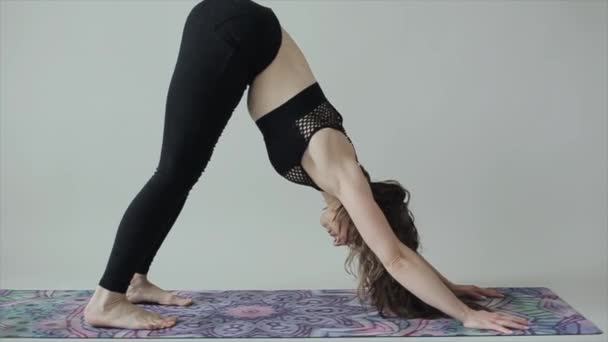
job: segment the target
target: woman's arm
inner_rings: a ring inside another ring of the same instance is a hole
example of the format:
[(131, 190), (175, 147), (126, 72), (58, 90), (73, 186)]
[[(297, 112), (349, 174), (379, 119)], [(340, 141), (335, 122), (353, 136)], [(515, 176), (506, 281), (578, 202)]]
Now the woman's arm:
[(362, 238), (379, 259), (394, 279), (426, 303), (454, 318), (463, 321), (472, 310), (457, 297), (453, 293), (423, 258), (398, 240), (382, 211), (375, 202), (366, 178), (362, 173), (358, 165), (341, 165), (340, 170), (333, 170), (338, 173), (339, 184), (336, 190), (336, 196), (345, 208)]
[[(431, 264), (419, 253), (417, 253), (424, 263), (435, 272), (435, 273), (442, 281), (447, 287), (451, 289), (451, 288), (454, 284), (445, 277)], [(407, 246), (403, 245), (403, 246), (407, 248)]]

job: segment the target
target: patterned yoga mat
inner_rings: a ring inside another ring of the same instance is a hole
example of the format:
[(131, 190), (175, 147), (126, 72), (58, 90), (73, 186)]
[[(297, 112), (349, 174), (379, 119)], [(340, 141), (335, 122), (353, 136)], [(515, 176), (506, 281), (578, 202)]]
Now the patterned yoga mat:
[[(495, 330), (466, 329), (459, 321), (450, 318), (430, 319), (417, 319), (381, 318), (375, 309), (367, 305), (362, 306), (352, 289), (296, 290), (244, 290), (174, 291), (180, 295), (193, 298), (193, 304), (187, 307), (147, 304), (136, 304), (164, 315), (178, 316), (177, 324), (170, 328), (151, 330), (136, 330), (109, 328), (95, 328), (84, 322), (83, 311), (94, 290), (16, 290), (0, 289), (0, 338), (209, 338), (213, 337), (230, 338), (356, 337), (389, 336), (460, 336), (503, 335)], [(502, 298), (489, 298), (485, 300), (463, 300), (484, 305), (494, 311), (501, 311), (527, 317), (531, 320), (529, 329), (525, 331), (513, 329), (513, 335), (561, 335), (602, 334), (601, 330), (546, 287), (511, 287), (497, 289), (506, 295)]]

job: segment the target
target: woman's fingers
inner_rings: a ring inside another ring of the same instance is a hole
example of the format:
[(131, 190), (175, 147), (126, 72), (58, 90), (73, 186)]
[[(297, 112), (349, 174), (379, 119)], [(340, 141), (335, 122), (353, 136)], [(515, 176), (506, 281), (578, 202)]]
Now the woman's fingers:
[(502, 313), (497, 314), (499, 315), (498, 318), (508, 319), (515, 322), (520, 324), (527, 325), (529, 324), (529, 321), (527, 319), (511, 315)]
[(478, 299), (486, 299), (480, 291), (477, 290), (475, 286), (461, 286), (459, 289), (459, 295), (464, 295), (472, 297)]
[(489, 328), (502, 332), (506, 334), (512, 334), (512, 331), (503, 327), (500, 325), (494, 323), (490, 323), (489, 326)]
[(511, 334), (514, 332), (508, 328), (525, 330), (529, 328), (527, 324), (524, 324), (517, 322), (522, 320), (521, 318), (498, 312), (494, 312), (485, 310), (475, 310), (463, 321), (463, 325), (468, 328), (487, 329), (492, 329), (507, 334)]
[(472, 291), (470, 292), (469, 293), (469, 294), (478, 299), (487, 299), (483, 294), (478, 292)]
[(499, 324), (513, 328), (524, 329), (529, 329), (529, 324), (527, 320), (519, 317), (507, 314), (501, 313), (497, 313), (493, 320), (495, 323)]
[(528, 326), (523, 324), (517, 323), (513, 321), (506, 319), (499, 318), (494, 320), (495, 323), (504, 326), (512, 328), (522, 329), (526, 329), (529, 327)]
[(478, 288), (478, 291), (482, 293), (484, 295), (494, 297), (504, 297), (504, 294), (494, 289), (482, 288)]
[(504, 297), (504, 294), (503, 294), (495, 289), (485, 288), (479, 287), (471, 284), (470, 289), (484, 296), (495, 297)]

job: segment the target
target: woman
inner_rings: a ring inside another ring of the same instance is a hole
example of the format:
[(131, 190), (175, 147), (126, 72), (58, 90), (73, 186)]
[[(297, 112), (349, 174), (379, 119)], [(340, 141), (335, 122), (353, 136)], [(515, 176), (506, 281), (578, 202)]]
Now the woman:
[(186, 19), (177, 61), (168, 92), (160, 162), (154, 174), (130, 204), (121, 220), (106, 269), (85, 311), (85, 321), (93, 326), (138, 329), (153, 329), (174, 326), (176, 317), (163, 317), (133, 304), (143, 302), (190, 306), (191, 300), (174, 295), (153, 284), (146, 278), (151, 262), (180, 212), (190, 190), (205, 169), (223, 129), (248, 86), (247, 106), (251, 116), (262, 133), (270, 161), (276, 171), (288, 180), (320, 191), (327, 204), (321, 216), (321, 223), (336, 240), (335, 245), (347, 244), (351, 251), (349, 260), (358, 255), (360, 264), (359, 295), (367, 294), (382, 314), (391, 313), (403, 317), (430, 317), (443, 313), (460, 320), (468, 327), (494, 329), (507, 333), (506, 327), (525, 328), (526, 321), (510, 315), (474, 310), (459, 300), (457, 295), (479, 295), (500, 296), (496, 291), (469, 286), (452, 285), (417, 254), (418, 236), (405, 201), (407, 191), (394, 181), (371, 182), (369, 174), (359, 163), (353, 146), (342, 125), (342, 117), (326, 98), (301, 51), (281, 25), (272, 10), (249, 0), (205, 0), (195, 5)]

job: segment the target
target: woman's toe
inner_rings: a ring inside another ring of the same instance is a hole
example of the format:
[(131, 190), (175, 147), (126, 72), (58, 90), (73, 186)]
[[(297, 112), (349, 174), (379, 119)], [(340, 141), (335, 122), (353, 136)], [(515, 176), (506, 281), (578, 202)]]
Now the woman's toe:
[(168, 298), (167, 300), (168, 304), (174, 305), (185, 306), (192, 304), (192, 299), (190, 298), (182, 297), (171, 293)]

